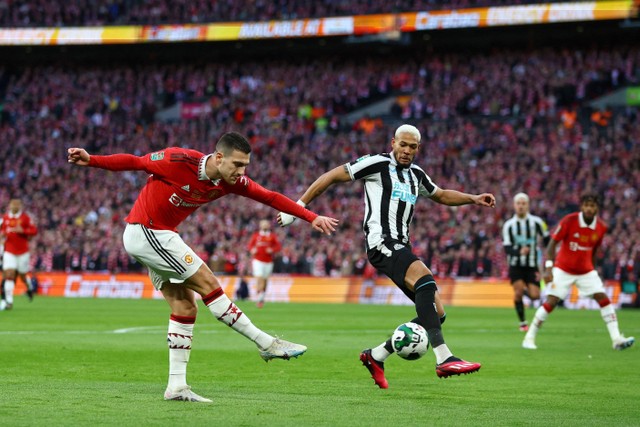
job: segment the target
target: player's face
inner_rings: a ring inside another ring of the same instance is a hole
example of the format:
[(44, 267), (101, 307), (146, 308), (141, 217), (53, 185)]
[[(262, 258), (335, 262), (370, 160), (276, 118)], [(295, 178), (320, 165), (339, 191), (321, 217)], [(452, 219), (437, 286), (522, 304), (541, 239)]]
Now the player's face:
[(13, 215), (21, 211), (22, 205), (21, 201), (16, 199), (12, 199), (9, 203), (9, 210)]
[(581, 204), (581, 210), (584, 218), (586, 222), (590, 223), (598, 213), (598, 206), (595, 202), (591, 201), (586, 201)]
[(523, 198), (519, 198), (514, 201), (514, 209), (517, 215), (522, 217), (526, 215), (529, 211), (529, 203)]
[(216, 156), (218, 163), (218, 170), (223, 180), (230, 184), (235, 184), (239, 178), (245, 174), (245, 171), (250, 162), (250, 154), (241, 152), (242, 151), (234, 150), (230, 154), (225, 156), (222, 152), (216, 152)]
[(395, 158), (398, 163), (404, 166), (409, 166), (413, 161), (420, 145), (416, 136), (406, 132), (403, 132), (398, 135), (398, 138), (392, 138), (392, 150)]
[(259, 227), (261, 231), (269, 231), (270, 227), (270, 223), (268, 221), (264, 220), (263, 220), (261, 221), (260, 222)]

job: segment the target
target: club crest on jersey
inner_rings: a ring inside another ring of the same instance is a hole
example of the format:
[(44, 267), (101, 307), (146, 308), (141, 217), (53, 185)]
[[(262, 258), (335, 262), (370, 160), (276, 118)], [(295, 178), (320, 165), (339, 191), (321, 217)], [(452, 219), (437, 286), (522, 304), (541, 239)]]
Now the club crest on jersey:
[(165, 159), (164, 158), (164, 154), (166, 154), (162, 151), (160, 152), (158, 152), (152, 153), (150, 157), (151, 161), (157, 161)]
[(391, 200), (398, 200), (415, 205), (417, 199), (417, 195), (412, 194), (411, 190), (411, 186), (407, 183), (395, 182), (393, 188), (391, 195)]
[(183, 258), (184, 262), (188, 265), (192, 265), (194, 262), (194, 257), (190, 254), (188, 253), (183, 256)]

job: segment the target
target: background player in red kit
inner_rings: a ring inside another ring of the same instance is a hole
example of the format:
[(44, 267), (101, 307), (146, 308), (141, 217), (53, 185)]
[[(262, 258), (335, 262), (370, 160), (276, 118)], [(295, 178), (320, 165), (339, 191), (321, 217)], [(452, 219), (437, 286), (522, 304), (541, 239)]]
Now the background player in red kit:
[(0, 233), (4, 239), (3, 267), (4, 291), (5, 297), (0, 303), (0, 310), (9, 309), (13, 308), (13, 299), (16, 277), (19, 276), (27, 287), (27, 293), (30, 299), (33, 297), (32, 281), (27, 276), (29, 269), (30, 256), (29, 251), (29, 239), (33, 236), (37, 234), (37, 229), (29, 215), (23, 212), (23, 206), (20, 199), (10, 199), (8, 212), (4, 214), (0, 228)]
[(128, 154), (119, 154), (104, 156), (90, 155), (82, 148), (68, 148), (68, 161), (73, 164), (117, 171), (132, 170), (144, 170), (150, 175), (126, 220), (127, 224), (122, 240), (127, 252), (148, 268), (151, 281), (162, 293), (172, 310), (168, 331), (169, 359), (169, 381), (164, 396), (165, 400), (180, 400), (202, 402), (212, 401), (194, 393), (186, 383), (186, 374), (197, 311), (195, 293), (200, 294), (205, 305), (215, 317), (255, 343), (259, 348), (261, 357), (266, 361), (276, 358), (288, 359), (303, 354), (307, 347), (273, 337), (256, 327), (250, 320), (224, 293), (218, 280), (207, 266), (177, 233), (177, 226), (200, 206), (229, 194), (236, 194), (251, 198), (279, 210), (284, 210), (311, 223), (316, 230), (330, 235), (338, 220), (321, 216), (303, 208), (279, 193), (267, 190), (245, 176), (245, 169), (249, 165), (251, 148), (247, 140), (240, 134), (234, 132), (224, 134), (217, 143), (215, 152), (207, 155), (194, 150), (172, 147), (140, 157)]
[(267, 282), (273, 271), (273, 255), (281, 250), (281, 245), (276, 234), (271, 231), (270, 221), (266, 220), (261, 220), (259, 224), (259, 231), (254, 232), (248, 245), (248, 249), (252, 255), (252, 267), (253, 275), (257, 280), (257, 304), (258, 308), (262, 308), (264, 304)]
[[(547, 250), (547, 257), (544, 276), (545, 282), (549, 284), (549, 291), (545, 302), (536, 312), (532, 323), (522, 343), (523, 348), (530, 349), (536, 349), (535, 338), (539, 329), (560, 300), (564, 300), (568, 295), (572, 285), (576, 285), (581, 295), (590, 296), (598, 302), (601, 314), (611, 337), (613, 349), (622, 350), (634, 345), (634, 337), (625, 338), (620, 332), (614, 307), (605, 293), (603, 283), (595, 269), (595, 254), (607, 230), (605, 223), (597, 217), (599, 205), (598, 196), (591, 194), (586, 194), (581, 197), (581, 212), (569, 214), (562, 219), (552, 235)], [(559, 242), (561, 245), (556, 258), (556, 247)]]

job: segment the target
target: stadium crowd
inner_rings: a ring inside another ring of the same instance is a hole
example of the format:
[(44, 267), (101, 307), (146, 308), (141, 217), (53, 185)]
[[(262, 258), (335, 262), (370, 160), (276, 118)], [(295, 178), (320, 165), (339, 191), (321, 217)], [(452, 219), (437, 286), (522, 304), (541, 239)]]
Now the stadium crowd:
[(230, 0), (215, 1), (167, 0), (72, 0), (64, 2), (53, 2), (45, 0), (30, 0), (26, 1), (0, 0), (0, 27), (72, 26), (123, 25), (147, 25), (222, 22), (280, 20), (388, 13), (509, 5), (541, 3), (539, 0), (449, 0), (444, 1), (426, 0), (395, 0), (391, 1), (379, 0), (278, 0), (274, 1), (260, 0), (245, 2)]
[[(640, 48), (619, 46), (614, 49), (504, 51), (491, 54), (420, 54), (404, 62), (395, 57), (320, 58), (294, 61), (145, 65), (63, 66), (47, 65), (0, 69), (0, 162), (0, 205), (6, 206), (10, 197), (21, 197), (41, 230), (34, 240), (32, 260), (35, 270), (86, 270), (139, 271), (141, 267), (125, 254), (121, 241), (123, 220), (147, 176), (140, 173), (110, 173), (103, 170), (70, 168), (66, 162), (66, 147), (83, 146), (91, 153), (129, 152), (140, 155), (175, 144), (210, 153), (214, 142), (224, 131), (235, 130), (249, 136), (254, 148), (247, 174), (255, 180), (296, 200), (320, 172), (366, 154), (387, 151), (396, 124), (407, 120), (423, 131), (423, 145), (417, 161), (439, 186), (475, 192), (494, 192), (499, 204), (493, 212), (470, 207), (450, 208), (424, 200), (417, 203), (412, 239), (417, 252), (437, 274), (457, 276), (505, 276), (507, 268), (500, 237), (501, 224), (512, 215), (512, 196), (522, 190), (532, 196), (531, 210), (554, 227), (564, 214), (578, 209), (578, 197), (584, 189), (596, 190), (605, 197), (601, 215), (611, 228), (600, 253), (600, 267), (605, 278), (616, 278), (640, 267), (640, 219), (637, 214), (640, 183), (640, 119), (637, 108), (617, 111), (605, 121), (594, 121), (586, 106), (589, 99), (623, 84), (640, 80)], [(361, 230), (363, 204), (361, 184), (339, 186), (310, 206), (317, 212), (341, 218), (340, 230), (330, 238), (311, 235), (308, 228), (297, 225), (277, 231), (284, 246), (275, 271), (320, 275), (361, 274), (366, 266)], [(252, 201), (231, 196), (199, 209), (179, 232), (217, 272), (246, 274), (249, 266), (248, 239), (262, 217), (275, 221), (275, 212)], [(389, 121), (375, 120), (371, 126), (345, 124), (344, 114), (385, 96), (398, 96)], [(179, 101), (208, 105), (203, 115), (168, 122), (157, 120), (155, 114)], [(566, 120), (566, 113), (575, 113), (575, 120)]]

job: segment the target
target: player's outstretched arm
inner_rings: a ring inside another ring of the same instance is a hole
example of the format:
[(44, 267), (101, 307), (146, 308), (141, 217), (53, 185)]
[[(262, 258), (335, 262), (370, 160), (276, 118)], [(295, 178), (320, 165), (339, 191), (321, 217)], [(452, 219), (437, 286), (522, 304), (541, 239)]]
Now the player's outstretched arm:
[(460, 192), (456, 190), (443, 189), (439, 189), (430, 197), (435, 201), (442, 204), (450, 206), (458, 206), (468, 204), (474, 204), (489, 207), (495, 207), (495, 197), (490, 193), (485, 193), (474, 195)]
[(68, 148), (68, 162), (76, 165), (83, 166), (88, 166), (90, 160), (90, 156), (85, 149), (79, 148)]
[[(351, 181), (351, 177), (347, 169), (346, 165), (341, 165), (323, 174), (313, 182), (298, 201), (297, 203), (305, 207), (312, 201), (323, 193), (331, 186), (336, 183)], [(295, 221), (296, 217), (282, 212), (280, 212), (277, 216), (278, 223), (283, 227), (287, 226)]]

